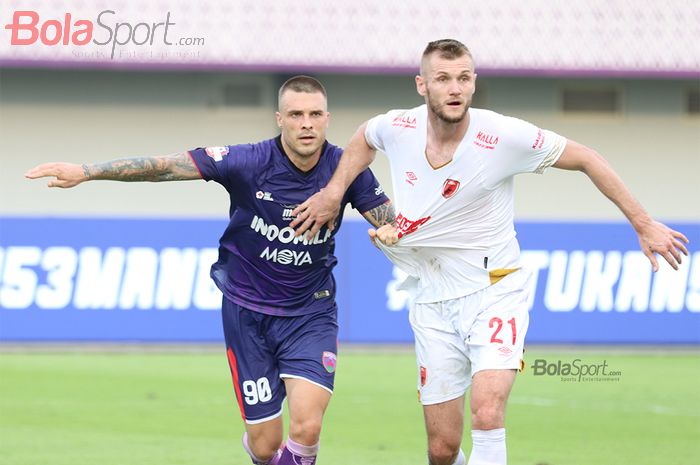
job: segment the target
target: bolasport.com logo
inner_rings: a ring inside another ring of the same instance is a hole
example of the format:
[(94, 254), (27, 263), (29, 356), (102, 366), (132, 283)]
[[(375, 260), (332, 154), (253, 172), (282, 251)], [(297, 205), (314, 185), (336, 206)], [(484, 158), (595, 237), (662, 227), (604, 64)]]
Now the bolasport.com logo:
[(580, 359), (577, 358), (572, 361), (566, 361), (560, 360), (550, 361), (543, 359), (536, 359), (531, 367), (534, 376), (542, 376), (559, 377), (562, 382), (613, 382), (620, 381), (622, 372), (618, 370), (611, 370), (606, 359), (599, 363), (585, 363)]
[[(49, 47), (64, 46), (87, 46), (91, 44), (106, 48), (89, 53), (96, 58), (129, 58), (146, 57), (151, 51), (135, 52), (130, 46), (141, 46), (145, 47), (157, 45), (188, 47), (204, 45), (204, 37), (175, 37), (172, 27), (177, 25), (172, 19), (170, 11), (166, 12), (162, 21), (158, 22), (132, 21), (117, 21), (117, 12), (113, 10), (103, 10), (93, 19), (76, 17), (70, 13), (65, 13), (62, 18), (43, 18), (37, 11), (27, 10), (13, 12), (11, 23), (3, 26), (10, 34), (9, 43), (13, 46), (27, 46), (39, 43)], [(82, 55), (77, 50), (73, 54)]]

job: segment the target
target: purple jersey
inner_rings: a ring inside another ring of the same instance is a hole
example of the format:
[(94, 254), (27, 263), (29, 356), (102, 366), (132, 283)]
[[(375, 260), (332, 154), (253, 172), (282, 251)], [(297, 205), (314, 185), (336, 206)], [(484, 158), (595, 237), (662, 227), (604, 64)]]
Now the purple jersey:
[(335, 307), (335, 281), (331, 272), (337, 261), (334, 255), (334, 236), (340, 224), (344, 207), (348, 203), (362, 213), (389, 201), (369, 168), (360, 174), (345, 193), (335, 230), (331, 232), (324, 226), (316, 236), (309, 240), (294, 236), (294, 230), (289, 226), (294, 208), (327, 184), (339, 162), (343, 149), (325, 142), (319, 162), (311, 171), (305, 173), (297, 169), (284, 153), (280, 137), (256, 143), (223, 147), (197, 148), (189, 153), (204, 179), (217, 181), (226, 188), (230, 196), (230, 222), (220, 240), (219, 259), (212, 267), (211, 276), (226, 297), (242, 307), (270, 315), (298, 316)]

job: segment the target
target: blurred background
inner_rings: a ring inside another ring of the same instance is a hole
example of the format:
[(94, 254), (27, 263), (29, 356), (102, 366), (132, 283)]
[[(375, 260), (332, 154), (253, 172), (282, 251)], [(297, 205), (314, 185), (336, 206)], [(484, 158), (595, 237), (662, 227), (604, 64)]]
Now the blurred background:
[[(699, 381), (700, 303), (700, 4), (693, 0), (595, 0), (560, 3), (545, 0), (485, 2), (474, 1), (360, 0), (354, 2), (210, 0), (202, 2), (106, 0), (87, 2), (11, 0), (0, 6), (0, 333), (7, 393), (34, 392), (9, 375), (31, 365), (47, 377), (56, 359), (10, 358), (11, 347), (29, 350), (37, 343), (98, 343), (149, 351), (152, 343), (173, 343), (185, 349), (222, 341), (219, 316), (220, 296), (207, 275), (227, 220), (228, 198), (223, 188), (199, 181), (160, 184), (95, 182), (67, 190), (47, 189), (43, 180), (27, 181), (22, 174), (37, 164), (53, 161), (84, 163), (124, 157), (168, 154), (192, 148), (254, 142), (278, 135), (274, 117), (278, 86), (295, 73), (318, 77), (328, 89), (331, 123), (327, 139), (342, 147), (362, 122), (387, 110), (421, 105), (413, 83), (422, 50), (430, 39), (455, 38), (467, 44), (474, 56), (478, 78), (474, 106), (521, 118), (592, 147), (605, 156), (653, 217), (683, 232), (691, 241), (679, 272), (664, 263), (656, 275), (639, 249), (635, 233), (621, 214), (582, 174), (553, 170), (541, 175), (520, 175), (516, 181), (516, 225), (526, 265), (536, 270), (528, 342), (567, 348), (577, 354), (615, 349), (647, 357), (680, 347), (691, 354), (688, 363), (662, 361), (657, 371), (635, 358), (626, 381), (644, 391), (652, 373), (688, 394), (679, 404), (663, 404), (668, 391), (625, 408), (630, 426), (665, 412), (669, 430), (687, 421), (680, 455), (657, 463), (691, 463), (698, 454), (700, 399), (689, 387)], [(405, 295), (395, 289), (402, 276), (366, 239), (367, 226), (357, 213), (348, 212), (337, 242), (341, 343), (397, 344), (399, 353), (412, 342)], [(654, 442), (630, 440), (628, 449), (643, 452), (613, 461), (621, 439), (616, 435), (592, 462), (551, 445), (550, 463), (655, 463), (640, 445)], [(551, 405), (548, 394), (576, 397), (549, 384), (516, 397), (514, 419), (521, 404), (537, 419)], [(602, 405), (614, 427), (615, 408), (630, 388), (617, 386), (604, 401), (593, 398), (568, 406), (576, 417), (582, 405)], [(144, 453), (138, 459), (121, 457), (116, 463), (196, 463), (198, 454), (182, 461)], [(387, 161), (380, 153), (371, 167), (391, 197), (392, 187)], [(347, 463), (343, 440), (328, 436), (333, 463)], [(43, 463), (18, 447), (4, 464)], [(393, 446), (376, 446), (362, 463), (395, 463), (382, 458)], [(7, 395), (6, 412), (27, 409), (27, 399)], [(101, 359), (84, 368), (85, 383), (106, 363)], [(19, 431), (31, 422), (21, 414), (6, 430)], [(535, 463), (536, 454), (516, 453), (514, 463)], [(572, 427), (562, 415), (562, 423), (542, 424), (555, 432)], [(364, 362), (357, 362), (358, 378), (372, 372)], [(421, 429), (400, 436), (417, 444)], [(386, 351), (386, 345), (369, 345), (370, 355)], [(66, 452), (66, 463), (84, 463)], [(41, 375), (25, 373), (27, 385)], [(216, 371), (225, 374), (224, 358)], [(673, 374), (663, 370), (679, 363)]]
[[(0, 183), (0, 339), (9, 341), (64, 340), (220, 341), (217, 294), (205, 275), (229, 210), (224, 190), (201, 182), (148, 184), (90, 183), (65, 191), (47, 189), (42, 181), (28, 182), (22, 174), (34, 165), (48, 161), (90, 162), (122, 157), (166, 154), (197, 147), (255, 142), (278, 134), (274, 118), (277, 89), (289, 76), (303, 72), (318, 77), (327, 87), (332, 118), (328, 139), (343, 146), (360, 123), (381, 112), (422, 104), (413, 84), (420, 55), (428, 40), (453, 36), (471, 47), (479, 76), (473, 105), (527, 120), (595, 148), (606, 157), (653, 216), (682, 230), (691, 240), (691, 255), (675, 273), (666, 265), (654, 276), (622, 214), (581, 173), (557, 172), (517, 177), (516, 203), (518, 230), (526, 264), (539, 272), (532, 305), (531, 342), (700, 343), (700, 260), (698, 256), (700, 182), (699, 10), (697, 2), (575, 2), (564, 6), (545, 1), (483, 3), (477, 2), (361, 2), (324, 4), (310, 1), (287, 5), (276, 2), (93, 2), (86, 4), (16, 1), (0, 11), (0, 22), (6, 26), (0, 41), (0, 137), (3, 149)], [(412, 337), (405, 318), (405, 296), (393, 289), (400, 275), (366, 240), (365, 226), (352, 211), (338, 241), (342, 340), (358, 342), (410, 342)], [(380, 155), (372, 168), (390, 195), (392, 188), (386, 159)]]

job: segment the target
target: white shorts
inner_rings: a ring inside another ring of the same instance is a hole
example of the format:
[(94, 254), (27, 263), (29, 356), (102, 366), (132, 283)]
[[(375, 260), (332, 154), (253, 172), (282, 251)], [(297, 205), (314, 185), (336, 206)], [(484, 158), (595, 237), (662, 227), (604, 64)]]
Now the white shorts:
[(435, 404), (458, 398), (466, 392), (475, 373), (487, 369), (521, 369), (524, 343), (529, 321), (527, 302), (531, 273), (521, 269), (506, 276), (495, 284), (470, 295), (445, 301), (412, 305), (410, 311), (410, 322), (414, 333), (418, 368), (418, 387), (419, 399), (423, 405)]

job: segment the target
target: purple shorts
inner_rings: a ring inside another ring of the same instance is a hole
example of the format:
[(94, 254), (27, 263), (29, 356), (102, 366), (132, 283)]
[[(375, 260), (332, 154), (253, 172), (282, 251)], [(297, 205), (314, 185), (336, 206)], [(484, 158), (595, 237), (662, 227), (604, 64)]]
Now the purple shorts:
[(336, 364), (338, 327), (337, 322), (337, 307), (317, 313), (290, 317), (269, 315), (247, 309), (224, 298), (222, 308), (223, 326), (229, 362), (237, 401), (244, 421), (250, 424), (260, 423), (274, 419), (282, 413), (282, 405), (286, 395), (283, 378), (300, 378), (320, 386), (332, 393)]

